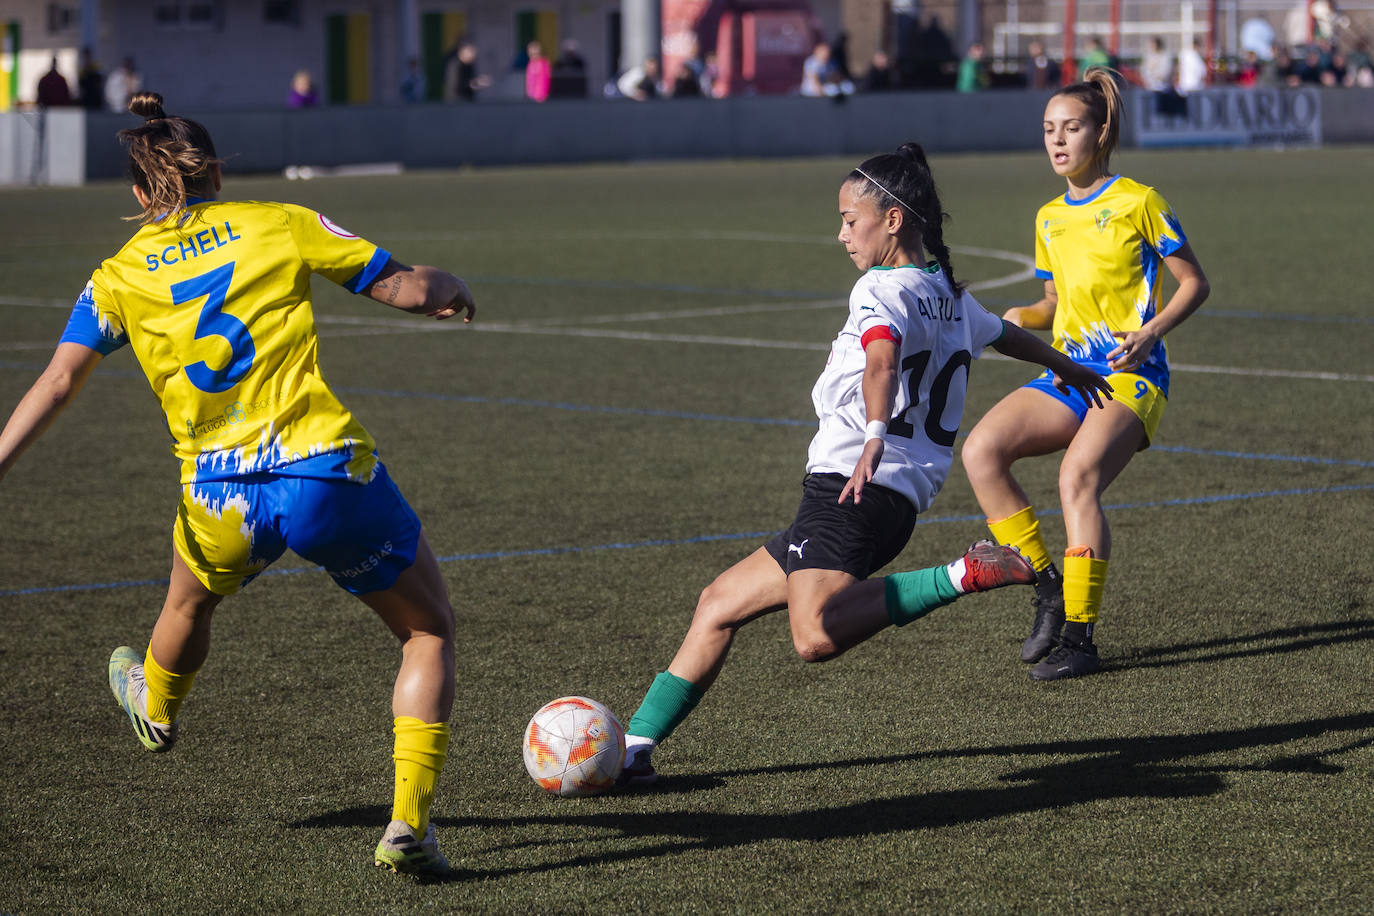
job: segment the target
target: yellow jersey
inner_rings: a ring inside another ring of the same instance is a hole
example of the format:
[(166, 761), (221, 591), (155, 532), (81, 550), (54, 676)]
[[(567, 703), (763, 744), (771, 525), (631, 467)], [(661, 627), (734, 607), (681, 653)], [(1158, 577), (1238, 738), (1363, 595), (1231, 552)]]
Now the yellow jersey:
[[(1170, 206), (1156, 190), (1118, 174), (1087, 199), (1075, 200), (1063, 194), (1041, 207), (1036, 216), (1035, 276), (1054, 281), (1058, 299), (1053, 325), (1054, 347), (1107, 375), (1106, 355), (1120, 344), (1111, 332), (1137, 330), (1155, 315), (1161, 303), (1161, 267), (1164, 259), (1180, 250), (1188, 241)], [(1167, 350), (1162, 338), (1137, 373), (1156, 383), (1167, 398), (1169, 377)]]
[(309, 279), (316, 272), (356, 293), (365, 292), (389, 260), (390, 253), (350, 233), (310, 209), (283, 203), (193, 201), (178, 218), (143, 226), (117, 254), (101, 263), (77, 301), (62, 340), (83, 344), (106, 355), (128, 343), (163, 408), (185, 484), (265, 472), (370, 481), (377, 466), (373, 439), (331, 392), (319, 367)]

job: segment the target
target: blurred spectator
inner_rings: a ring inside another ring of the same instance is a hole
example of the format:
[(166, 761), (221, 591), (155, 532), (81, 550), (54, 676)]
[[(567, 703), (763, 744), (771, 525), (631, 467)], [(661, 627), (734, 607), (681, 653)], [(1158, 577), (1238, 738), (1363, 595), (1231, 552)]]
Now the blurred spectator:
[(890, 90), (896, 88), (892, 68), (887, 54), (881, 49), (874, 52), (870, 65), (862, 84), (862, 90), (866, 92), (877, 92)]
[(425, 101), (427, 93), (427, 83), (418, 58), (412, 57), (408, 63), (407, 70), (400, 84), (400, 95), (403, 102), (414, 103)]
[(1145, 89), (1155, 92), (1165, 92), (1173, 87), (1173, 61), (1165, 46), (1163, 38), (1156, 36), (1151, 39), (1149, 47), (1143, 54), (1140, 69), (1141, 80)]
[(1334, 48), (1321, 72), (1321, 84), (1329, 87), (1339, 87), (1345, 85), (1347, 67), (1345, 55), (1338, 49)]
[[(1307, 85), (1321, 85), (1323, 81), (1322, 77), (1323, 71), (1321, 51), (1313, 44), (1308, 49), (1302, 60), (1295, 65), (1294, 72), (1298, 84)], [(1292, 78), (1288, 84), (1293, 85)]]
[(1300, 86), (1301, 80), (1298, 62), (1294, 60), (1286, 47), (1278, 46), (1273, 57), (1273, 73), (1274, 85), (1292, 87)]
[(105, 107), (104, 85), (105, 78), (99, 65), (95, 60), (90, 47), (83, 47), (81, 54), (81, 62), (77, 79), (79, 103), (82, 107), (91, 110), (99, 110)]
[(474, 101), (478, 92), (490, 86), (492, 79), (479, 73), (477, 65), (478, 57), (478, 47), (470, 41), (461, 41), (449, 65), (446, 69), (444, 97), (448, 101)]
[(1207, 81), (1208, 67), (1200, 51), (1200, 40), (1194, 40), (1191, 46), (1181, 50), (1179, 54), (1176, 79), (1176, 85), (1179, 92), (1185, 94), (1205, 88)]
[(1043, 42), (1034, 39), (1028, 46), (1028, 58), (1026, 68), (1026, 85), (1033, 89), (1044, 89), (1057, 87), (1060, 82), (1061, 71), (1060, 64), (1047, 56)]
[(679, 64), (678, 71), (672, 82), (670, 95), (674, 98), (700, 97), (702, 93), (699, 77), (689, 63), (685, 61)]
[(812, 97), (837, 97), (852, 94), (854, 90), (852, 82), (845, 78), (833, 60), (830, 45), (824, 42), (815, 44), (812, 53), (803, 63), (802, 81), (800, 91), (802, 95)]
[(73, 100), (68, 83), (59, 71), (57, 57), (53, 55), (50, 68), (39, 81), (37, 85), (36, 100), (37, 104), (40, 108), (70, 106)]
[(318, 97), (310, 71), (302, 69), (297, 71), (293, 77), (287, 99), (288, 108), (299, 109), (313, 107), (318, 104)]
[(1354, 50), (1347, 56), (1347, 67), (1346, 86), (1369, 88), (1374, 87), (1374, 62), (1371, 58), (1369, 40), (1361, 38), (1356, 44)]
[(573, 39), (568, 39), (561, 43), (559, 55), (552, 68), (550, 96), (560, 98), (584, 98), (587, 93), (587, 80), (586, 63), (580, 52), (578, 43)]
[(121, 63), (106, 79), (104, 89), (106, 105), (111, 111), (122, 112), (126, 111), (133, 95), (140, 91), (142, 82), (132, 57), (125, 56)]
[(648, 57), (641, 65), (628, 69), (617, 81), (617, 88), (622, 96), (638, 101), (646, 101), (656, 98), (661, 94), (659, 84), (660, 73), (659, 60), (654, 57)]
[(550, 61), (544, 55), (541, 43), (537, 40), (528, 42), (526, 49), (527, 61), (525, 67), (525, 94), (530, 100), (541, 103), (547, 100), (551, 88), (552, 67)]
[(1255, 88), (1260, 82), (1262, 63), (1254, 50), (1246, 49), (1244, 55), (1236, 73), (1235, 80), (1236, 84), (1244, 88)]
[(985, 54), (984, 47), (980, 42), (975, 42), (970, 45), (966, 54), (959, 66), (956, 84), (956, 90), (960, 92), (976, 92), (987, 88), (990, 83), (990, 79), (984, 58)]
[(848, 50), (848, 33), (842, 30), (830, 44), (831, 59), (840, 79), (846, 81), (852, 81), (853, 78), (849, 63)]
[(1113, 68), (1113, 61), (1099, 37), (1094, 36), (1090, 39), (1088, 47), (1081, 59), (1082, 73), (1086, 73), (1089, 68), (1094, 67)]
[(952, 85), (952, 81), (946, 71), (954, 66), (957, 60), (952, 44), (935, 16), (931, 15), (925, 21), (924, 25), (917, 27), (909, 43), (902, 47), (896, 65), (899, 77), (898, 82), (905, 86), (917, 88), (943, 87)]
[(720, 82), (720, 70), (717, 55), (713, 52), (709, 52), (704, 56), (702, 68), (699, 77), (702, 96), (715, 98), (721, 96), (725, 88)]

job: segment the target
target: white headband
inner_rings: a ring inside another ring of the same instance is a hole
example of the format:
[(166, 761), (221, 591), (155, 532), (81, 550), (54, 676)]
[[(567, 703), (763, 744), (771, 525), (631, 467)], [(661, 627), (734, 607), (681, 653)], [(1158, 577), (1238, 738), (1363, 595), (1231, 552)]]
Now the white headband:
[(856, 168), (853, 170), (872, 183), (895, 201), (904, 207), (924, 225), (925, 221), (915, 209), (904, 201), (885, 186), (870, 175), (861, 168)]

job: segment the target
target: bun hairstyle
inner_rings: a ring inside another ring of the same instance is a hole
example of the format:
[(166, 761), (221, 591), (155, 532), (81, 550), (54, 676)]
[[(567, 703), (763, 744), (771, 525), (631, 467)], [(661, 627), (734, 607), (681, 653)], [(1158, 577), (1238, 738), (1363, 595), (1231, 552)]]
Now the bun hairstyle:
[(223, 161), (217, 157), (213, 142), (206, 128), (197, 121), (165, 114), (161, 94), (145, 91), (134, 95), (129, 104), (129, 111), (145, 119), (143, 126), (118, 131), (118, 140), (127, 147), (129, 157), (128, 174), (131, 181), (147, 194), (150, 203), (140, 216), (127, 218), (145, 225), (168, 219), (186, 208), (188, 196), (212, 196), (215, 190), (210, 169)]
[(1105, 169), (1109, 163), (1110, 156), (1118, 146), (1120, 131), (1120, 122), (1125, 110), (1117, 81), (1120, 76), (1116, 71), (1103, 67), (1091, 67), (1084, 74), (1082, 81), (1063, 87), (1053, 95), (1075, 98), (1088, 108), (1090, 117), (1099, 129), (1096, 157)]
[(935, 257), (955, 295), (961, 294), (965, 287), (955, 279), (948, 248), (943, 240), (942, 223), (948, 216), (942, 209), (934, 179), (922, 147), (915, 142), (907, 142), (892, 153), (871, 157), (850, 173), (845, 181), (855, 183), (855, 197), (872, 199), (881, 213), (898, 206), (910, 217), (904, 223), (904, 231), (919, 234), (921, 244)]

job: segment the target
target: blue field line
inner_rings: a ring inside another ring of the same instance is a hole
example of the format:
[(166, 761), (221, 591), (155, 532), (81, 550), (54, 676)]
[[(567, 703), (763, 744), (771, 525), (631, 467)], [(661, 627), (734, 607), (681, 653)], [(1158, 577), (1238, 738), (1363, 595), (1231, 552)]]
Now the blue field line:
[(1202, 449), (1184, 446), (1164, 446), (1154, 445), (1150, 450), (1171, 453), (1200, 455), (1210, 457), (1221, 457), (1248, 460), (1284, 462), (1332, 466), (1369, 468), (1374, 466), (1374, 461), (1351, 459), (1342, 459), (1263, 453), (1254, 453), (1239, 451)]
[[(436, 558), (443, 563), (571, 555), (661, 547), (677, 547), (708, 543), (747, 540), (758, 541), (772, 536), (777, 531), (752, 531), (732, 534), (701, 535), (678, 539), (657, 539), (584, 546), (568, 546), (446, 555)], [(1277, 497), (1322, 495), (1374, 490), (1374, 483), (1324, 487), (1299, 488), (1115, 504), (1103, 507), (1110, 511), (1204, 505)], [(169, 579), (155, 579), (0, 590), (0, 598), (168, 585)], [(961, 523), (983, 524), (987, 521), (981, 513), (920, 519), (922, 525)], [(268, 569), (261, 576), (281, 576), (323, 571), (320, 566)], [(1036, 511), (1041, 518), (1062, 515), (1060, 509), (1045, 509)]]
[(1322, 324), (1374, 324), (1374, 317), (1366, 316), (1318, 315), (1306, 315), (1291, 313), (1271, 313), (1254, 310), (1215, 308), (1210, 307), (1199, 311), (1192, 317), (1240, 318)]
[[(710, 422), (793, 427), (815, 427), (817, 420), (737, 416), (662, 409), (593, 405), (514, 398), (344, 386), (334, 387), (337, 393), (398, 399), (482, 405), (497, 405), (609, 415), (637, 416)], [(1158, 452), (1259, 461), (1284, 462), (1336, 467), (1374, 468), (1374, 461), (1224, 450), (1215, 450), (1192, 447), (1155, 445), (1152, 450)], [(135, 370), (119, 370), (100, 368), (100, 372), (113, 376), (142, 379), (144, 374)], [(43, 366), (0, 360), (0, 368), (29, 368), (42, 370)]]

